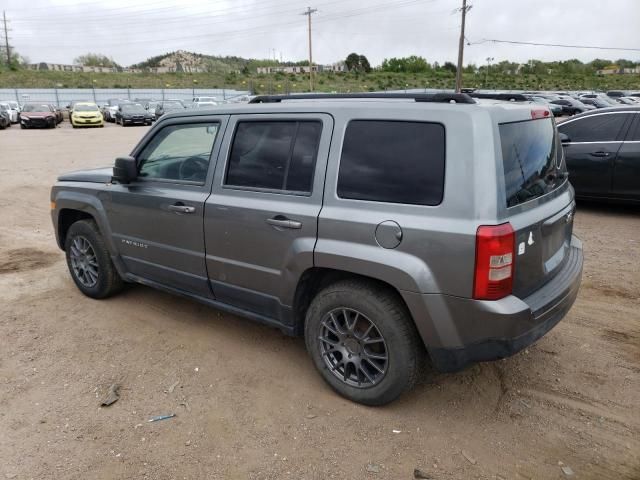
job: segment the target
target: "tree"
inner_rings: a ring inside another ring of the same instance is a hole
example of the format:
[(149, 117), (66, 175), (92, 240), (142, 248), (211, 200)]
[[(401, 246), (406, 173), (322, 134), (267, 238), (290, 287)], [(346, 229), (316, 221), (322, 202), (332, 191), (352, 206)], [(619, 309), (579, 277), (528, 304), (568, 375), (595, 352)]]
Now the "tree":
[(345, 60), (345, 65), (348, 71), (369, 73), (371, 71), (371, 67), (369, 61), (364, 55), (360, 55), (354, 52), (354, 53), (349, 54)]
[(409, 57), (384, 59), (381, 67), (383, 71), (390, 72), (416, 73), (420, 73), (428, 71), (430, 67), (426, 60), (424, 58), (413, 55)]
[(95, 67), (99, 66), (108, 67), (112, 67), (116, 68), (121, 67), (110, 57), (105, 56), (107, 55), (96, 53), (88, 53), (78, 57), (74, 59), (74, 63), (79, 64), (86, 66), (91, 66)]
[(443, 70), (447, 70), (455, 74), (457, 70), (457, 67), (452, 62), (448, 62), (448, 61), (444, 63), (442, 67)]

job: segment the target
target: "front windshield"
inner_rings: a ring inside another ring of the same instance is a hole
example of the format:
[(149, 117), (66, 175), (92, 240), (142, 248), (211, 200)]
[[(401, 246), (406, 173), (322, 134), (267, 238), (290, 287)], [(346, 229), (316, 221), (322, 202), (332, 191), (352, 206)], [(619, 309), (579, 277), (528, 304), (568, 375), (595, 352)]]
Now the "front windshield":
[(27, 104), (26, 106), (25, 104), (23, 111), (26, 112), (50, 112), (50, 107), (49, 109), (48, 105), (42, 104)]
[(172, 102), (170, 103), (165, 103), (164, 102), (163, 107), (165, 110), (176, 109), (181, 109), (185, 108), (182, 105), (182, 104), (176, 102)]
[(146, 111), (141, 105), (137, 104), (126, 104), (121, 106), (123, 112), (128, 113), (146, 113)]
[(17, 109), (18, 107), (18, 103), (16, 102), (8, 102), (9, 106), (13, 109)]
[(95, 105), (81, 105), (81, 104), (75, 106), (74, 110), (80, 112), (95, 112), (99, 111), (97, 106)]

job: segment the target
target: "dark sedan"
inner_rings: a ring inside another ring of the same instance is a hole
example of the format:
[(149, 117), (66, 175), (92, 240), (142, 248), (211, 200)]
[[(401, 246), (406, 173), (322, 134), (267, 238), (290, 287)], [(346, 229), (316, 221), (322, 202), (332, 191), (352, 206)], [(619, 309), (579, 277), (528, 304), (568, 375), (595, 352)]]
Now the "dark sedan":
[(132, 125), (151, 125), (153, 118), (149, 112), (140, 104), (134, 103), (123, 103), (125, 104), (120, 104), (116, 112), (115, 121), (123, 126)]
[(634, 203), (640, 203), (640, 106), (630, 106), (601, 109), (577, 115), (557, 126), (564, 149), (570, 182), (574, 186), (577, 198), (612, 200)]
[(550, 101), (552, 103), (561, 106), (563, 114), (570, 115), (574, 115), (592, 110), (595, 107), (585, 105), (584, 103), (571, 97), (567, 96), (564, 96)]

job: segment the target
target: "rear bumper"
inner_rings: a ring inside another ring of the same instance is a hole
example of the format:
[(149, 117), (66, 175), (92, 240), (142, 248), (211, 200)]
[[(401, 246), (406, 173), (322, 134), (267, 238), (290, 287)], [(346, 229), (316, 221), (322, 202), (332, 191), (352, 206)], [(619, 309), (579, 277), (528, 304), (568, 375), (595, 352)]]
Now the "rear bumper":
[(569, 256), (564, 266), (555, 277), (534, 293), (523, 299), (512, 296), (496, 301), (484, 301), (441, 295), (423, 295), (431, 321), (428, 327), (416, 322), (425, 342), (434, 365), (438, 370), (448, 372), (457, 371), (474, 362), (496, 360), (510, 356), (532, 344), (553, 328), (567, 313), (573, 305), (580, 287), (583, 263), (582, 243), (575, 235), (572, 239)]

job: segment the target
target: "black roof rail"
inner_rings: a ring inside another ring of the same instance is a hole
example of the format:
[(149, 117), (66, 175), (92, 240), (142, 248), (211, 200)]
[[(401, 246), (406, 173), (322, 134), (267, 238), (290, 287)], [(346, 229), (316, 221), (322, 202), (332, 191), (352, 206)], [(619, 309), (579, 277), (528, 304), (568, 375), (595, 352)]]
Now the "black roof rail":
[(517, 93), (479, 93), (474, 92), (469, 94), (470, 96), (474, 98), (499, 100), (516, 102), (517, 101), (530, 101), (525, 95)]
[(473, 104), (477, 103), (467, 94), (445, 93), (424, 94), (422, 93), (374, 93), (357, 93), (335, 94), (302, 94), (280, 95), (260, 95), (253, 98), (249, 103), (279, 103), (284, 100), (304, 100), (327, 99), (412, 99), (416, 102), (443, 103), (456, 103)]

